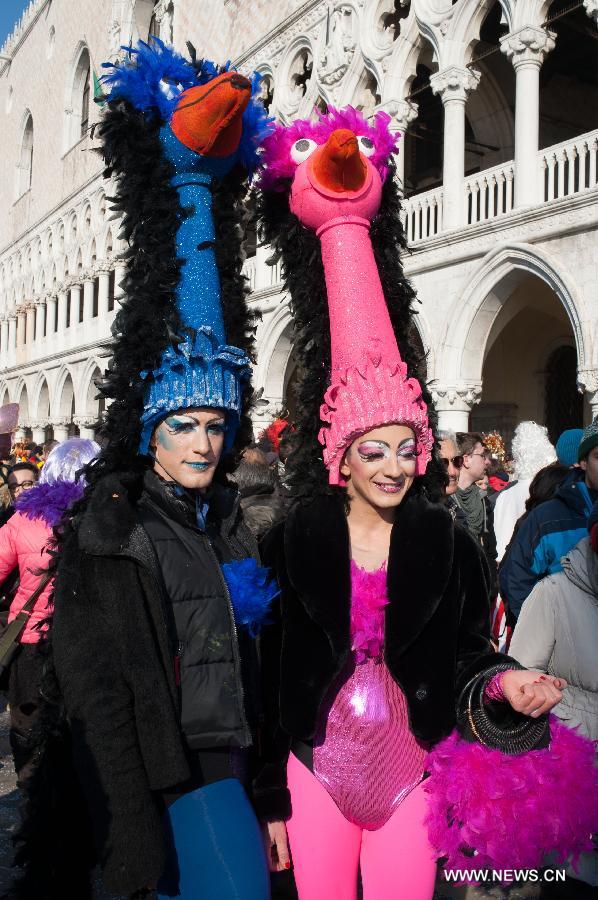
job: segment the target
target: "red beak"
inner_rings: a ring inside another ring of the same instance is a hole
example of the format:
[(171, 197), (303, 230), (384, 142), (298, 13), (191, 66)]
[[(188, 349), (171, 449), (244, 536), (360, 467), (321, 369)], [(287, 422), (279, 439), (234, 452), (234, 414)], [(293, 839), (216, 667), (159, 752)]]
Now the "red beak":
[(350, 129), (337, 129), (332, 133), (324, 146), (318, 151), (313, 163), (313, 172), (317, 180), (323, 187), (336, 192), (358, 191), (366, 181), (367, 167), (361, 156), (356, 136)]
[(204, 156), (217, 157), (225, 157), (231, 155), (238, 147), (242, 132), (242, 117), (251, 97), (251, 83), (247, 78), (235, 72), (226, 72), (204, 85), (190, 88), (181, 95), (171, 119), (171, 126), (175, 135), (185, 146)]

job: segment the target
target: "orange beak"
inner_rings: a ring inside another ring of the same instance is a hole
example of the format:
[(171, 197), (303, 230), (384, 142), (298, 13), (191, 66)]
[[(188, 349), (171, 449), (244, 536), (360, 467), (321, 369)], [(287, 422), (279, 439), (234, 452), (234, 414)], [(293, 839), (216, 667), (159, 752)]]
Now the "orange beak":
[(339, 192), (355, 191), (360, 189), (366, 181), (367, 167), (361, 156), (356, 136), (350, 129), (337, 129), (331, 134), (326, 143), (318, 152), (314, 158), (313, 167), (313, 172), (318, 182), (324, 187), (332, 191)]
[(243, 127), (242, 118), (251, 96), (251, 83), (247, 78), (235, 72), (226, 72), (204, 85), (187, 89), (181, 96), (172, 116), (171, 125), (174, 134), (185, 146), (202, 155), (213, 157), (225, 157), (234, 153), (240, 142)]

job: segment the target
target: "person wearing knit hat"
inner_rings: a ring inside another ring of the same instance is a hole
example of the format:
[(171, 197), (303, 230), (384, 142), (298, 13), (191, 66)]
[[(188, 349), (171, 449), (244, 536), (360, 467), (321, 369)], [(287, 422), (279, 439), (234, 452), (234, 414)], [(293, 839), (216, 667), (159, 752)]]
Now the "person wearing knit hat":
[(555, 447), (557, 458), (560, 463), (569, 467), (577, 464), (579, 447), (583, 434), (583, 430), (575, 428), (573, 429), (568, 429), (562, 432), (557, 441)]
[[(596, 652), (598, 644), (598, 503), (594, 503), (588, 519), (586, 533), (567, 553), (562, 561), (562, 570), (543, 579), (534, 588), (524, 605), (515, 628), (509, 652), (523, 665), (532, 665), (549, 674), (557, 673), (568, 681), (563, 700), (554, 708), (554, 715), (579, 734), (598, 742), (598, 671)], [(574, 898), (595, 897), (598, 890), (598, 853), (590, 851), (582, 854), (574, 865), (568, 864), (566, 881), (561, 886), (562, 896)], [(550, 891), (546, 891), (546, 898), (553, 896)]]
[(582, 434), (578, 449), (577, 458), (578, 462), (580, 462), (588, 457), (588, 455), (592, 449), (598, 445), (598, 416), (584, 430)]
[(524, 603), (536, 584), (547, 575), (559, 572), (562, 567), (561, 560), (586, 534), (588, 519), (593, 505), (598, 498), (598, 418), (584, 430), (578, 452), (579, 465), (572, 468), (557, 490), (553, 498), (537, 506), (526, 518), (510, 545), (501, 565), (499, 575), (501, 593), (512, 615), (517, 618)]
[[(432, 847), (426, 831), (425, 744), (439, 740), (454, 727), (457, 698), (471, 677), (491, 681), (499, 661), (508, 670), (502, 677), (505, 693), (520, 710), (548, 709), (560, 694), (554, 679), (538, 692), (534, 673), (511, 670), (509, 658), (495, 653), (490, 643), (487, 574), (474, 540), (455, 524), (446, 507), (429, 499), (442, 499), (447, 473), (434, 450), (435, 415), (414, 342), (413, 290), (405, 278), (397, 249), (405, 246), (393, 159), (397, 139), (384, 112), (369, 121), (351, 107), (279, 127), (265, 142), (258, 204), (264, 240), (281, 256), (295, 327), (294, 349), (301, 377), (297, 392), (296, 444), (288, 462), (288, 485), (295, 502), (287, 518), (268, 535), (264, 553), (277, 572), (282, 596), (275, 629), (265, 629), (261, 646), (266, 688), (263, 767), (254, 784), (255, 809), (267, 825), (271, 869), (280, 870), (290, 864), (289, 843), (300, 900), (356, 896), (360, 868), (365, 900), (405, 897), (418, 900), (432, 898), (439, 850)], [(529, 690), (535, 698), (531, 706), (520, 705)]]
[[(229, 67), (181, 55), (157, 39), (129, 48), (124, 58), (107, 65), (105, 106), (98, 130), (108, 175), (116, 182), (115, 205), (127, 244), (124, 300), (115, 321), (111, 363), (99, 392), (108, 399), (102, 453), (87, 473), (88, 488), (61, 537), (52, 632), (53, 661), (62, 703), (71, 726), (74, 757), (106, 889), (110, 894), (143, 896), (156, 890), (159, 897), (267, 900), (269, 877), (260, 828), (249, 800), (248, 772), (260, 704), (256, 639), (276, 592), (242, 517), (238, 492), (225, 478), (249, 438), (250, 375), (254, 322), (247, 305), (248, 286), (242, 274), (242, 200), (269, 123), (259, 97), (259, 75), (248, 79)], [(27, 896), (91, 896), (81, 884), (47, 885), (48, 872), (39, 871), (40, 886)], [(68, 825), (79, 846), (86, 832), (80, 817)], [(76, 858), (81, 866), (90, 856), (81, 851)]]

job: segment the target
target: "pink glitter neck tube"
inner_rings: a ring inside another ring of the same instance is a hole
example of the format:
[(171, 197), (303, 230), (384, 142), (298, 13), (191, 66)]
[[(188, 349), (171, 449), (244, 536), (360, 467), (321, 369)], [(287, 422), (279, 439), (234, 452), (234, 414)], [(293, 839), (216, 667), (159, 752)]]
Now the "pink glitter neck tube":
[(297, 168), (291, 190), (290, 206), (301, 222), (316, 232), (321, 242), (329, 311), (331, 343), (331, 380), (320, 410), (320, 417), (325, 424), (319, 435), (330, 484), (345, 484), (340, 468), (344, 452), (356, 437), (380, 426), (393, 423), (406, 424), (413, 428), (418, 446), (416, 474), (423, 475), (430, 457), (433, 440), (428, 424), (427, 411), (418, 380), (407, 377), (407, 368), (400, 355), (383, 291), (370, 238), (370, 226), (380, 207), (382, 188), (381, 176), (368, 159), (363, 158), (368, 174), (359, 190), (338, 192), (329, 190), (320, 183), (313, 162), (315, 154)]
[(351, 627), (354, 652), (345, 668), (330, 689), (321, 707), (313, 754), (314, 772), (347, 820), (365, 829), (374, 830), (382, 827), (402, 801), (422, 779), (426, 748), (418, 743), (409, 728), (407, 705), (403, 693), (391, 676), (381, 657), (386, 597), (386, 571), (367, 572), (351, 562), (352, 586)]

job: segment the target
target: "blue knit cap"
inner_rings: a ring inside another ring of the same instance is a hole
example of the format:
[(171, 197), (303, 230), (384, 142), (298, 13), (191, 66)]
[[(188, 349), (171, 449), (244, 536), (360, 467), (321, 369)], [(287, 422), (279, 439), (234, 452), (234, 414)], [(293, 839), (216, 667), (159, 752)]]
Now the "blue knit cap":
[(598, 416), (583, 431), (580, 443), (578, 449), (578, 461), (581, 462), (598, 443)]
[(563, 465), (570, 467), (578, 462), (578, 450), (583, 434), (583, 429), (567, 429), (558, 438), (555, 448), (558, 460)]

